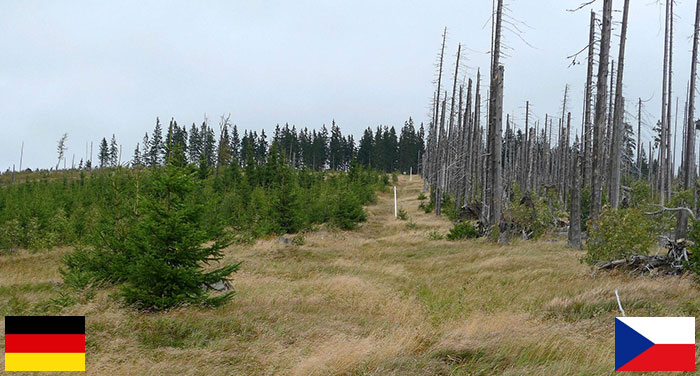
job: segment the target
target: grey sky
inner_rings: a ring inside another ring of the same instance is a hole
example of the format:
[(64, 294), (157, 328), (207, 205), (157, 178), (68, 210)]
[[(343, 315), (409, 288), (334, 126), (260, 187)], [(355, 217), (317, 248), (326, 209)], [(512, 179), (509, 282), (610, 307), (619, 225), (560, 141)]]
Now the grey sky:
[[(448, 26), (446, 80), (451, 80), (457, 43), (463, 43), (468, 76), (475, 77), (477, 67), (488, 72), (491, 0), (432, 1), (381, 0), (332, 1), (34, 1), (0, 1), (0, 121), (4, 130), (0, 143), (0, 170), (19, 163), (21, 141), (25, 142), (24, 166), (29, 168), (55, 166), (57, 141), (63, 132), (68, 132), (68, 165), (74, 153), (77, 163), (85, 154), (85, 143), (93, 140), (96, 155), (98, 141), (113, 134), (124, 147), (123, 160), (130, 159), (135, 145), (154, 126), (156, 115), (166, 122), (173, 116), (180, 124), (201, 123), (205, 113), (215, 125), (220, 114), (231, 112), (233, 121), (242, 128), (271, 131), (278, 122), (316, 128), (335, 119), (345, 133), (360, 134), (363, 128), (380, 124), (400, 126), (410, 115), (419, 123), (427, 120), (442, 27)], [(587, 45), (589, 8), (572, 14), (565, 9), (577, 7), (581, 0), (507, 0), (510, 16), (529, 25), (520, 27), (529, 46), (508, 30), (505, 36), (509, 56), (505, 58), (505, 109), (521, 127), (525, 100), (531, 100), (534, 119), (543, 119), (545, 112), (559, 114), (565, 82), (571, 85), (570, 108), (577, 128), (580, 124), (585, 64), (570, 67), (566, 57)], [(657, 120), (660, 109), (661, 69), (663, 48), (662, 7), (653, 0), (632, 0), (624, 91), (630, 107), (640, 98), (652, 100), (645, 104), (649, 125)], [(694, 3), (687, 0), (676, 3), (674, 94), (681, 97), (681, 114), (689, 72)], [(621, 10), (623, 0), (614, 0), (615, 10)], [(617, 33), (611, 54), (617, 58)], [(647, 140), (650, 130), (642, 133)]]

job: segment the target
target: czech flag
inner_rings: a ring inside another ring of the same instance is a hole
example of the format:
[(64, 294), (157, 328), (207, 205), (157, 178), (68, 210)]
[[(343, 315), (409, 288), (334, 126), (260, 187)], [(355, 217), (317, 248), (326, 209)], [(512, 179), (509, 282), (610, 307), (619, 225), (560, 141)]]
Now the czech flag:
[(85, 316), (5, 316), (5, 371), (85, 371)]
[(695, 371), (695, 317), (616, 317), (615, 322), (615, 365), (616, 371)]

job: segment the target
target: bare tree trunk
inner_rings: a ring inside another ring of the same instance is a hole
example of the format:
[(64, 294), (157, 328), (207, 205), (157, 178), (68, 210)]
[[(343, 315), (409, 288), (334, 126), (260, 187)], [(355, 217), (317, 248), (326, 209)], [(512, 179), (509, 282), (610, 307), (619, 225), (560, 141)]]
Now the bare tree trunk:
[(525, 177), (524, 182), (523, 191), (526, 192), (530, 190), (531, 169), (531, 151), (532, 147), (531, 145), (532, 141), (532, 137), (529, 130), (529, 101), (526, 101), (525, 125), (525, 129), (526, 143), (525, 150), (526, 158), (524, 168), (525, 166)]
[(458, 133), (457, 131), (458, 139), (456, 149), (456, 158), (455, 162), (457, 169), (457, 173), (455, 178), (457, 182), (455, 193), (454, 208), (457, 211), (461, 206), (462, 194), (464, 190), (464, 186), (465, 182), (463, 164), (466, 159), (465, 155), (466, 151), (465, 135), (466, 131), (463, 124), (463, 85), (460, 85), (459, 92), (459, 98), (457, 114), (457, 123)]
[(652, 199), (654, 195), (654, 184), (651, 184), (652, 182), (653, 170), (653, 156), (652, 143), (650, 140), (648, 143), (649, 156), (648, 167), (647, 175), (648, 181), (650, 184), (652, 194)]
[(675, 120), (673, 136), (673, 141), (672, 164), (672, 172), (671, 176), (674, 176), (677, 172), (676, 158), (677, 148), (676, 149), (677, 143), (678, 121), (678, 116), (679, 98), (677, 97), (676, 103), (675, 116)]
[(612, 162), (611, 169), (611, 179), (609, 196), (609, 200), (612, 207), (616, 209), (619, 207), (620, 188), (621, 151), (623, 134), (625, 125), (623, 124), (624, 112), (624, 106), (622, 89), (624, 73), (624, 63), (629, 7), (629, 0), (625, 0), (624, 5), (622, 25), (618, 61), (618, 71), (616, 79), (615, 102), (613, 125), (613, 135), (611, 153)]
[(595, 112), (593, 151), (593, 161), (592, 180), (593, 186), (591, 192), (591, 208), (590, 212), (591, 217), (596, 220), (601, 210), (602, 186), (604, 161), (601, 157), (603, 144), (602, 140), (606, 118), (606, 111), (605, 106), (606, 102), (608, 67), (610, 44), (612, 0), (604, 0), (603, 11), (603, 21), (598, 72)]
[(591, 139), (592, 133), (591, 108), (593, 84), (592, 80), (593, 78), (595, 43), (595, 12), (591, 11), (590, 22), (589, 39), (586, 83), (584, 104), (585, 108), (584, 115), (584, 138), (582, 139), (584, 146), (584, 155), (582, 163), (583, 165), (583, 186), (591, 185), (590, 178), (591, 180)]
[(471, 153), (472, 145), (471, 141), (472, 137), (472, 114), (471, 110), (472, 104), (472, 87), (473, 83), (471, 78), (468, 82), (466, 103), (463, 120), (464, 123), (465, 135), (463, 155), (463, 164), (462, 168), (464, 181), (463, 190), (464, 203), (468, 205), (469, 199), (469, 187), (472, 183), (470, 180)]
[(498, 234), (501, 218), (502, 203), (501, 160), (501, 148), (503, 89), (503, 82), (504, 68), (499, 64), (500, 58), (502, 20), (503, 0), (498, 0), (496, 12), (494, 35), (492, 50), (491, 83), (490, 87), (489, 110), (489, 143), (490, 147), (489, 154), (489, 173), (488, 196), (490, 209), (489, 212), (489, 223)]
[(605, 171), (604, 175), (605, 179), (604, 185), (609, 193), (610, 187), (612, 167), (612, 161), (611, 154), (613, 119), (613, 113), (615, 93), (615, 79), (616, 75), (615, 68), (615, 61), (612, 59), (610, 66), (610, 80), (608, 89), (609, 91), (608, 96), (609, 104), (606, 122), (606, 132), (603, 151), (605, 164), (604, 167)]
[(435, 191), (435, 212), (437, 216), (441, 216), (441, 207), (443, 184), (445, 177), (444, 165), (445, 153), (445, 146), (444, 148), (445, 140), (444, 128), (446, 107), (446, 97), (442, 103), (439, 128), (439, 139), (438, 143), (440, 151), (438, 154), (438, 165), (437, 167), (438, 179)]
[[(450, 171), (454, 167), (453, 161), (455, 155), (453, 151), (454, 147), (454, 118), (456, 94), (459, 71), (459, 65), (461, 50), (461, 43), (458, 47), (455, 69), (453, 80), (453, 87), (451, 100), (447, 136), (448, 134), (447, 147), (447, 153), (448, 157), (446, 159), (446, 173), (450, 178), (454, 175)], [(445, 187), (446, 192), (452, 192), (450, 183), (451, 179), (447, 179), (447, 187)]]
[(571, 183), (570, 190), (570, 194), (571, 198), (570, 203), (570, 224), (568, 234), (568, 245), (570, 248), (580, 250), (582, 246), (581, 241), (581, 183), (579, 179), (579, 174), (575, 171), (579, 171), (579, 141), (577, 136), (572, 152), (572, 160), (571, 169), (572, 171), (570, 179)]
[(543, 156), (544, 180), (544, 184), (549, 184), (549, 173), (550, 175), (549, 167), (549, 163), (550, 143), (548, 129), (549, 128), (548, 123), (549, 119), (548, 118), (548, 114), (545, 114), (545, 118), (544, 141)]
[(666, 194), (667, 164), (665, 151), (667, 147), (667, 136), (668, 122), (666, 117), (667, 113), (666, 105), (667, 107), (668, 71), (669, 44), (669, 24), (670, 4), (672, 0), (666, 0), (665, 21), (663, 68), (662, 86), (662, 103), (661, 126), (659, 160), (659, 199), (662, 206), (665, 204)]
[(439, 62), (438, 78), (437, 87), (437, 96), (434, 105), (434, 124), (438, 124), (439, 109), (441, 88), (441, 83), (443, 68), (444, 54), (446, 39), (447, 27), (445, 27), (443, 34), (441, 50)]
[(489, 135), (492, 144), (490, 170), (491, 168), (491, 183), (490, 181), (491, 197), (490, 224), (497, 227), (500, 225), (502, 205), (502, 188), (501, 179), (502, 169), (501, 171), (502, 125), (503, 83), (504, 67), (499, 65), (497, 72), (492, 81), (494, 85), (492, 91), (495, 95), (495, 101), (492, 101), (494, 108), (491, 112), (491, 129)]
[[(478, 185), (482, 183), (478, 176), (482, 166), (480, 162), (481, 154), (481, 139), (482, 135), (480, 122), (481, 114), (480, 74), (480, 70), (477, 70), (477, 79), (475, 96), (474, 117), (474, 129), (472, 137), (472, 167), (471, 165), (472, 183), (470, 189), (472, 200), (476, 200), (478, 192), (477, 189)], [(482, 201), (482, 206), (485, 206), (485, 202)]]
[(563, 173), (562, 177), (563, 185), (564, 198), (564, 202), (567, 202), (568, 196), (569, 172), (570, 172), (569, 157), (570, 130), (571, 128), (571, 112), (567, 112), (567, 118), (566, 135), (563, 150)]
[(539, 124), (539, 120), (535, 124), (535, 136), (533, 140), (533, 156), (532, 160), (533, 166), (533, 173), (531, 174), (532, 178), (531, 186), (531, 190), (538, 193), (538, 179), (540, 175), (539, 166), (540, 168), (539, 159), (539, 151), (538, 140)]
[[(435, 188), (439, 183), (439, 175), (440, 164), (439, 166), (441, 152), (440, 151), (440, 140), (441, 134), (439, 126), (440, 106), (441, 83), (443, 70), (444, 54), (446, 39), (447, 28), (445, 27), (443, 32), (438, 72), (437, 89), (435, 95), (433, 111), (433, 118), (434, 140), (433, 138), (434, 146), (430, 151), (431, 155), (430, 168), (431, 183)], [(437, 189), (435, 189), (435, 198), (437, 198)]]
[(641, 166), (642, 168), (641, 151), (642, 147), (641, 142), (641, 111), (642, 101), (639, 97), (638, 106), (638, 116), (637, 118), (638, 122), (637, 141), (637, 159), (636, 157), (637, 165), (637, 179), (642, 180)]
[(672, 104), (672, 88), (673, 66), (673, 0), (670, 1), (669, 24), (668, 49), (668, 73), (667, 71), (668, 80), (667, 101), (668, 99), (666, 121), (667, 125), (666, 158), (667, 169), (666, 184), (666, 191), (665, 193), (666, 197), (670, 197), (671, 193), (671, 187), (673, 179), (673, 171), (671, 159), (671, 130), (670, 126), (671, 122)]
[[(698, 47), (698, 42), (700, 26), (700, 0), (697, 0), (696, 6), (691, 67), (690, 87), (689, 91), (688, 110), (686, 145), (684, 150), (685, 158), (683, 188), (687, 190), (695, 188), (695, 160), (694, 156), (695, 142), (695, 132), (694, 105), (696, 85)], [(687, 234), (688, 216), (685, 211), (679, 211), (676, 232), (676, 239), (684, 238)]]

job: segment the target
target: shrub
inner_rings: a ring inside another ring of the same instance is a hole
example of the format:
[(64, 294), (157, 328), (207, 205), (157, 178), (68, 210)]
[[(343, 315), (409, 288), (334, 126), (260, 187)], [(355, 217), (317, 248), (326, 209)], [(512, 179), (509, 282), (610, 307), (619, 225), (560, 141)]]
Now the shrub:
[(298, 234), (292, 239), (292, 244), (296, 246), (302, 246), (306, 244), (305, 235), (302, 233)]
[(444, 236), (437, 231), (436, 230), (432, 230), (434, 231), (429, 232), (427, 236), (429, 240), (440, 240), (444, 239)]
[(643, 181), (637, 180), (631, 184), (629, 207), (639, 207), (643, 205), (652, 201), (651, 188), (649, 184)]
[(407, 213), (405, 209), (399, 209), (397, 213), (397, 218), (400, 220), (404, 220), (404, 221), (408, 219), (408, 217)]
[(285, 167), (282, 174), (281, 186), (274, 206), (277, 212), (277, 222), (282, 233), (295, 233), (306, 227), (306, 219), (302, 210), (302, 204), (294, 176), (290, 169)]
[(557, 226), (558, 219), (566, 218), (567, 212), (558, 207), (556, 193), (552, 192), (545, 196), (541, 197), (531, 192), (521, 193), (518, 186), (516, 184), (511, 200), (511, 206), (503, 212), (504, 217), (515, 229), (529, 233), (531, 238), (538, 238), (544, 234), (547, 230)]
[(281, 232), (277, 216), (278, 212), (275, 211), (274, 204), (263, 187), (255, 187), (251, 193), (247, 208), (249, 218), (248, 221), (248, 225), (252, 230), (252, 232), (256, 238), (266, 236), (272, 234)]
[(22, 235), (22, 230), (20, 222), (17, 219), (13, 219), (6, 222), (0, 226), (0, 254), (12, 252), (15, 248), (20, 243)]
[(337, 197), (337, 202), (335, 211), (334, 211), (332, 220), (333, 224), (342, 229), (347, 230), (351, 230), (355, 228), (358, 222), (364, 222), (366, 219), (366, 214), (359, 200), (352, 191), (346, 190), (339, 193)]
[(427, 197), (426, 197), (425, 193), (421, 192), (417, 198), (417, 199), (421, 201), (426, 200)]
[(689, 224), (688, 239), (692, 241), (688, 247), (689, 253), (689, 261), (687, 266), (689, 270), (695, 274), (696, 276), (700, 277), (700, 220), (695, 220), (689, 219)]
[(415, 230), (419, 227), (418, 226), (415, 222), (411, 221), (408, 221), (406, 224), (406, 230)]
[(434, 209), (434, 203), (431, 201), (427, 203), (424, 201), (419, 204), (419, 209), (423, 210), (426, 214), (431, 213)]
[(382, 184), (383, 188), (385, 188), (389, 186), (390, 184), (389, 176), (387, 174), (383, 174), (382, 177)]
[(650, 220), (638, 209), (631, 208), (622, 210), (606, 209), (601, 213), (597, 221), (589, 226), (589, 238), (587, 246), (587, 254), (584, 260), (591, 264), (601, 261), (606, 261), (624, 258), (634, 254), (647, 254), (649, 249), (655, 243), (655, 237)]
[(460, 209), (455, 207), (455, 198), (450, 195), (445, 195), (442, 202), (441, 206), (441, 210), (442, 214), (446, 216), (451, 221), (455, 222), (459, 220), (460, 213)]
[(454, 241), (458, 240), (471, 239), (479, 237), (479, 232), (477, 228), (474, 223), (470, 222), (457, 222), (451, 229), (449, 234), (447, 234), (447, 239)]

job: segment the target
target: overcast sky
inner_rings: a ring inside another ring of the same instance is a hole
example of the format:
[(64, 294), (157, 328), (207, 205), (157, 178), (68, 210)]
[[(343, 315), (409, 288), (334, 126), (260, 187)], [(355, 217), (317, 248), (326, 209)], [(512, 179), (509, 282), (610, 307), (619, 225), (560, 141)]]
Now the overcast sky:
[[(448, 28), (446, 80), (452, 80), (457, 43), (464, 45), (465, 74), (475, 78), (477, 67), (488, 73), (491, 0), (434, 1), (378, 0), (330, 1), (271, 1), (55, 1), (0, 1), (0, 124), (4, 131), (0, 141), (0, 170), (19, 163), (21, 142), (25, 141), (24, 168), (49, 167), (56, 164), (56, 143), (64, 132), (68, 132), (68, 164), (85, 157), (85, 143), (94, 142), (94, 155), (100, 138), (115, 135), (124, 148), (122, 160), (128, 160), (145, 131), (152, 131), (157, 116), (166, 123), (172, 116), (181, 124), (202, 123), (205, 113), (214, 126), (222, 113), (231, 113), (231, 120), (241, 128), (272, 131), (277, 123), (316, 128), (335, 119), (345, 133), (360, 134), (365, 127), (382, 124), (400, 127), (409, 116), (427, 123), (442, 30)], [(575, 13), (565, 11), (579, 5), (582, 0), (506, 0), (509, 9), (507, 18), (523, 32), (516, 36), (514, 26), (505, 31), (505, 44), (510, 48), (505, 59), (505, 109), (521, 127), (526, 99), (531, 102), (534, 119), (543, 119), (546, 113), (560, 114), (564, 84), (570, 84), (570, 108), (576, 127), (580, 126), (586, 63), (570, 67), (568, 56), (587, 46), (590, 7)], [(654, 0), (631, 0), (624, 91), (629, 106), (636, 106), (638, 96), (646, 100), (644, 139), (649, 139), (651, 125), (659, 118), (663, 40), (663, 7)], [(674, 94), (681, 97), (681, 115), (689, 73), (694, 1), (678, 0), (676, 7)], [(615, 20), (621, 19), (622, 0), (614, 0)], [(611, 55), (617, 59), (618, 25)], [(602, 7), (602, 0), (597, 0), (595, 11)]]

